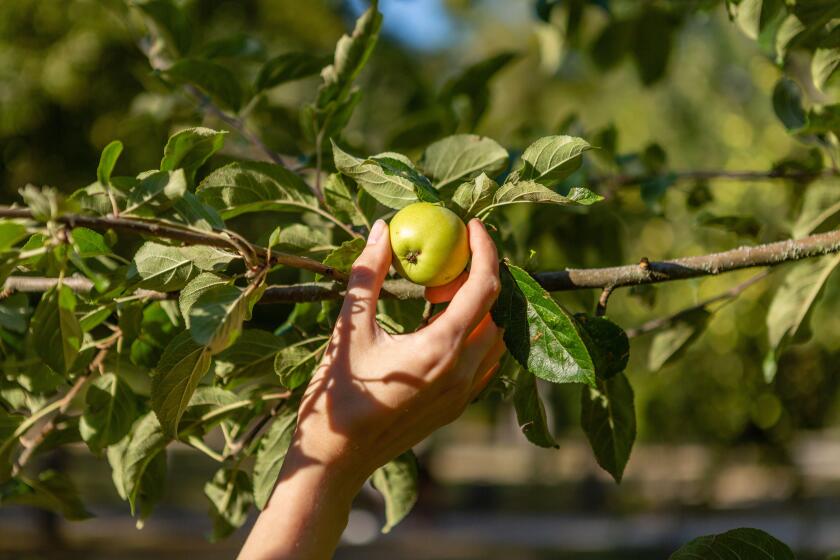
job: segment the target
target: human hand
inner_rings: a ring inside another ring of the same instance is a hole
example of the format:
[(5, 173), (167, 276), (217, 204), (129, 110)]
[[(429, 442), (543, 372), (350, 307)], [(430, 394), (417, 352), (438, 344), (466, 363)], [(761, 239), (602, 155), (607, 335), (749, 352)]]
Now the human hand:
[(364, 250), (353, 265), (343, 306), (323, 359), (306, 390), (299, 409), (297, 428), (273, 493), (239, 556), (240, 560), (271, 559), (329, 559), (347, 521), (353, 497), (375, 469), (404, 452), (438, 428), (456, 419), (490, 379), (505, 348), (501, 332), (488, 313), (500, 290), (497, 252), (481, 221), (473, 220), (468, 226), (472, 260), (471, 269), (447, 286), (426, 289), (426, 298), (432, 303), (450, 302), (446, 310), (432, 318), (428, 326), (408, 335), (389, 335), (376, 323), (377, 299), (393, 258), (386, 223), (376, 221)]
[(498, 256), (494, 245), (480, 221), (474, 219), (468, 226), (472, 260), (471, 269), (449, 285), (425, 290), (427, 299), (434, 303), (451, 301), (446, 310), (432, 318), (429, 325), (413, 333), (401, 335), (389, 335), (376, 323), (377, 301), (392, 258), (387, 225), (382, 220), (374, 224), (366, 247), (353, 266), (344, 303), (325, 355), (306, 391), (299, 410), (298, 425), (290, 453), (307, 463), (338, 466), (360, 486), (374, 470), (422, 440), (436, 429), (456, 419), (490, 379), (504, 350), (501, 330), (494, 324), (489, 311), (499, 292)]

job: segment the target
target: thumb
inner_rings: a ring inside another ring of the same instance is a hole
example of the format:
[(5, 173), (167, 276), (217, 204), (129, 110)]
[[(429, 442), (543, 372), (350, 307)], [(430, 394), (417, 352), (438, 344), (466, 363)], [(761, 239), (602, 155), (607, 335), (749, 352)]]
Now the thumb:
[(365, 247), (363, 251), (353, 264), (348, 282), (348, 286), (341, 312), (341, 317), (356, 328), (372, 332), (376, 324), (375, 319), (377, 302), (382, 285), (390, 267), (392, 259), (390, 243), (387, 224), (381, 220), (377, 220), (372, 227)]

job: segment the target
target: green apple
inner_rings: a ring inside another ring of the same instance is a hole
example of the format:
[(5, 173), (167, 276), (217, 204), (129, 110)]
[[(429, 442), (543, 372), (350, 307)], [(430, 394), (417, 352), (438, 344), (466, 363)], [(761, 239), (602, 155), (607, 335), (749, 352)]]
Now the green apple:
[(440, 205), (423, 202), (418, 202), (405, 207), (397, 212), (390, 222), (390, 241), (394, 255), (393, 264), (400, 275), (413, 282), (428, 287), (444, 285), (455, 279), (465, 269), (470, 257), (469, 243), (465, 224), (455, 213)]

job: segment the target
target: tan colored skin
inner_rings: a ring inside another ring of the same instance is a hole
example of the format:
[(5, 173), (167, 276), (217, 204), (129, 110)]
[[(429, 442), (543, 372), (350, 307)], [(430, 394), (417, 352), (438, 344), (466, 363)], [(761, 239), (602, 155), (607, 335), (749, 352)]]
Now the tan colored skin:
[(433, 431), (457, 418), (491, 378), (504, 351), (501, 330), (495, 326), (488, 312), (499, 293), (498, 258), (494, 244), (481, 223), (475, 219), (469, 225), (469, 241), (473, 256), (471, 270), (447, 286), (427, 289), (426, 296), (430, 302), (452, 302), (424, 328), (414, 333), (396, 336), (385, 333), (375, 320), (377, 299), (392, 259), (387, 225), (380, 220), (374, 225), (365, 250), (353, 266), (345, 301), (323, 360), (306, 391), (300, 409), (297, 429), (270, 501), (260, 515), (239, 556), (240, 560), (271, 559), (320, 560), (330, 558), (346, 524), (352, 499), (374, 470), (426, 438)]
[(470, 251), (467, 230), (462, 220), (452, 211), (440, 205), (422, 202), (409, 205), (397, 212), (392, 219), (389, 228), (391, 246), (394, 252), (394, 266), (400, 275), (415, 283), (428, 287), (442, 286), (455, 280), (465, 269), (470, 257)]

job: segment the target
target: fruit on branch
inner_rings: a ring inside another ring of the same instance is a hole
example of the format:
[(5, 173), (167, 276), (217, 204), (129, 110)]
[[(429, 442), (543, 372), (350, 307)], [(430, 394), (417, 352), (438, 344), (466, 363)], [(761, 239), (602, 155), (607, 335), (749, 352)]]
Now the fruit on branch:
[(402, 209), (392, 218), (390, 225), (390, 240), (394, 256), (393, 263), (400, 275), (413, 282), (428, 287), (444, 285), (452, 281), (465, 269), (470, 257), (469, 245), (466, 226), (456, 214), (441, 205), (419, 201)]

